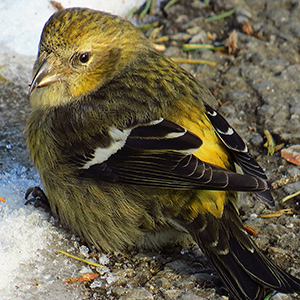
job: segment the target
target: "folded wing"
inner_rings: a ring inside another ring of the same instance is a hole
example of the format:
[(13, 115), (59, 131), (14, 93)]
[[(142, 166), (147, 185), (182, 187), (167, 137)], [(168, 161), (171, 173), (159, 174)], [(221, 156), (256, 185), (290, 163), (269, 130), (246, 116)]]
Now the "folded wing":
[[(161, 119), (146, 125), (137, 127), (128, 132), (128, 135), (121, 148), (115, 152), (105, 161), (97, 161), (93, 164), (89, 162), (89, 168), (83, 171), (85, 177), (86, 176), (108, 181), (163, 188), (182, 189), (230, 190), (235, 191), (243, 191), (266, 192), (269, 188), (265, 175), (254, 159), (250, 158), (249, 170), (252, 164), (254, 169), (261, 170), (262, 174), (258, 171), (246, 172), (246, 163), (242, 162), (243, 156), (248, 157), (248, 155), (243, 152), (242, 158), (238, 157), (237, 161), (242, 167), (246, 174), (239, 174), (231, 171), (208, 163), (200, 160), (192, 154), (203, 144), (199, 137), (180, 126), (167, 120)], [(229, 151), (234, 151), (240, 154), (238, 150), (231, 149), (228, 145)]]

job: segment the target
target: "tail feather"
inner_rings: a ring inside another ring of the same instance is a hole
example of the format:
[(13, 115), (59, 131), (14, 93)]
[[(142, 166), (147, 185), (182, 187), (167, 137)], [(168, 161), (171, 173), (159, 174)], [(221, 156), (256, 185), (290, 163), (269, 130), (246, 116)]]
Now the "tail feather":
[(210, 253), (205, 252), (205, 254), (209, 259), (212, 264), (213, 264), (222, 280), (227, 287), (233, 297), (237, 300), (252, 300), (263, 299), (272, 289), (266, 289), (260, 284), (252, 278), (248, 274), (243, 267), (236, 263), (235, 258), (230, 254), (225, 255), (221, 257), (221, 258), (217, 256)]
[(245, 272), (257, 282), (270, 288), (284, 293), (292, 293), (296, 290), (300, 290), (300, 280), (290, 275), (281, 269), (265, 256), (255, 244), (253, 241), (252, 243), (254, 251), (249, 257), (249, 252), (246, 250), (241, 248), (237, 241), (233, 239), (230, 243), (231, 252), (234, 257), (235, 261), (243, 267)]
[(300, 280), (285, 272), (268, 259), (259, 249), (245, 230), (232, 203), (226, 204), (222, 218), (218, 219), (210, 214), (200, 215), (189, 224), (185, 223), (184, 225), (199, 245), (202, 250), (214, 266), (225, 284), (233, 296), (235, 300), (263, 300), (267, 294), (274, 290), (284, 293), (300, 292)]

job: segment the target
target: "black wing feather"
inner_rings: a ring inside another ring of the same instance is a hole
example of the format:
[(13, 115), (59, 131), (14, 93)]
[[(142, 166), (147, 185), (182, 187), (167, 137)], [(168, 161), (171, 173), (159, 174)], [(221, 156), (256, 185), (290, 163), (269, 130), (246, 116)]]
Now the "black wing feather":
[[(263, 170), (253, 158), (248, 151), (247, 147), (243, 140), (238, 134), (221, 115), (211, 108), (209, 105), (205, 104), (206, 112), (208, 117), (215, 129), (217, 134), (226, 146), (230, 150), (237, 163), (241, 168), (245, 174), (255, 176), (267, 181), (267, 178)], [(262, 200), (270, 206), (274, 206), (274, 201), (272, 196), (270, 192), (270, 186), (268, 183), (268, 189), (262, 192), (258, 192), (256, 193), (260, 198)]]
[(239, 174), (202, 161), (193, 155), (192, 153), (202, 145), (201, 139), (192, 133), (177, 125), (167, 120), (162, 120), (153, 124), (138, 127), (132, 130), (126, 141), (125, 146), (111, 156), (105, 163), (95, 164), (88, 169), (83, 171), (83, 175), (113, 182), (117, 181), (122, 183), (164, 188), (181, 189), (196, 189), (219, 190), (246, 191), (265, 191), (268, 187), (266, 181), (254, 176)]

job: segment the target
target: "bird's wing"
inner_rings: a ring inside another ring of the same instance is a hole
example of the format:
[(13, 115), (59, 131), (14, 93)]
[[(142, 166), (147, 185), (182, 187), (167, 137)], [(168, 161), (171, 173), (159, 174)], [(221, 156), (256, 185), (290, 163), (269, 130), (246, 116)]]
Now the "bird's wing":
[(83, 175), (89, 177), (97, 178), (107, 181), (163, 188), (182, 189), (230, 190), (235, 191), (248, 191), (263, 192), (269, 188), (267, 182), (259, 177), (245, 174), (239, 174), (200, 160), (192, 154), (202, 145), (201, 139), (197, 136), (180, 126), (164, 119), (161, 119), (146, 125), (137, 127), (131, 130), (122, 130), (115, 129), (110, 132), (113, 141), (109, 148), (98, 148), (94, 153), (93, 157), (82, 167)]
[[(209, 105), (205, 104), (206, 114), (209, 119), (214, 127), (217, 134), (224, 144), (231, 152), (235, 159), (236, 163), (240, 166), (244, 173), (250, 175), (255, 176), (267, 181), (267, 178), (264, 171), (250, 154), (248, 150), (247, 146), (242, 139), (238, 134), (229, 124), (223, 117), (212, 108)], [(274, 201), (270, 193), (270, 185), (265, 191), (257, 193), (257, 194), (263, 201), (269, 205), (274, 206)]]

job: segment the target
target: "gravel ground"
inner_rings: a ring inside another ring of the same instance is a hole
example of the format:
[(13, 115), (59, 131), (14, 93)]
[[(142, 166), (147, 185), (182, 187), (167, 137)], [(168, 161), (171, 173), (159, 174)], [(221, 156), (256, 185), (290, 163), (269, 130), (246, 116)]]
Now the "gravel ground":
[[(222, 0), (210, 1), (210, 5), (205, 7), (201, 1), (177, 1), (167, 12), (167, 17), (158, 11), (154, 16), (148, 17), (148, 21), (157, 21), (164, 26), (155, 38), (168, 35), (170, 39), (164, 43), (166, 47), (165, 54), (171, 57), (178, 57), (209, 60), (217, 64), (213, 67), (209, 65), (182, 64), (182, 66), (193, 74), (210, 88), (220, 103), (219, 110), (247, 142), (253, 155), (264, 168), (271, 182), (284, 179), (289, 183), (274, 189), (273, 194), (277, 200), (300, 189), (299, 168), (280, 157), (280, 151), (276, 151), (272, 156), (268, 156), (264, 144), (266, 140), (264, 131), (268, 130), (272, 135), (277, 145), (283, 144), (284, 148), (300, 143), (300, 66), (299, 61), (300, 49), (300, 2), (295, 0)], [(106, 254), (110, 261), (104, 267), (93, 269), (101, 274), (92, 283), (82, 284), (83, 294), (82, 299), (150, 299), (174, 299), (189, 300), (212, 299), (217, 300), (228, 299), (228, 295), (213, 269), (194, 244), (184, 248), (178, 246), (158, 253), (122, 253)], [(245, 193), (240, 196), (240, 210), (244, 223), (258, 230), (258, 235), (254, 237), (261, 249), (280, 266), (292, 274), (300, 278), (300, 269), (299, 196), (277, 206), (272, 210), (268, 209), (251, 195)], [(0, 164), (3, 170), (9, 169), (11, 162), (19, 162), (30, 170), (32, 167), (28, 159), (22, 132), (27, 115), (30, 109), (26, 96), (26, 75), (13, 81), (0, 82)], [(236, 42), (225, 53), (208, 50), (198, 50), (186, 53), (182, 51), (182, 45), (188, 43), (200, 43), (218, 45), (224, 45), (234, 30), (236, 31)], [(238, 7), (236, 13), (222, 20), (211, 22), (204, 22), (207, 18)], [(283, 208), (294, 209), (292, 214), (269, 218), (261, 218), (260, 214), (268, 214)], [(251, 23), (253, 35), (246, 34), (242, 26)], [(297, 295), (286, 296), (282, 294), (281, 299), (300, 299)], [(86, 249), (82, 245), (81, 252), (86, 253)]]

